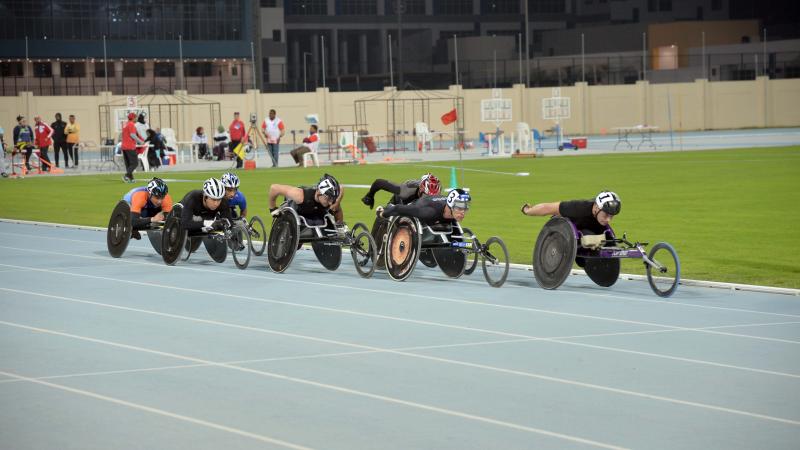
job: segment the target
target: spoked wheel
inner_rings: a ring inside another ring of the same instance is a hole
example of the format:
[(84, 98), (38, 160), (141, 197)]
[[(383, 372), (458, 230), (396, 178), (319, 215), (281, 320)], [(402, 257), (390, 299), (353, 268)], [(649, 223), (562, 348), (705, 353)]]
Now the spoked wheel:
[(356, 222), (353, 226), (350, 231), (351, 235), (354, 237), (358, 236), (361, 232), (365, 232), (369, 233), (370, 231), (365, 224), (361, 222)]
[(268, 237), (264, 223), (261, 218), (257, 216), (253, 216), (250, 220), (249, 225), (250, 230), (248, 240), (250, 249), (255, 256), (261, 256), (267, 247)]
[(398, 217), (392, 220), (387, 231), (386, 242), (385, 255), (384, 259), (386, 268), (389, 275), (393, 280), (399, 281), (403, 281), (408, 278), (413, 271), (419, 256), (421, 243), (420, 234), (420, 229), (416, 220), (405, 217)]
[(297, 250), (299, 242), (299, 231), (297, 222), (293, 214), (285, 211), (274, 220), (268, 240), (267, 253), (269, 266), (275, 273), (281, 273), (286, 270), (293, 259)]
[(545, 289), (556, 289), (564, 282), (569, 275), (577, 253), (577, 240), (571, 224), (568, 220), (562, 217), (553, 217), (545, 225), (539, 234), (534, 248), (533, 261), (534, 275), (539, 286)]
[(354, 238), (354, 242), (350, 245), (350, 250), (356, 269), (360, 276), (366, 278), (370, 278), (374, 272), (377, 259), (377, 247), (371, 234), (365, 231), (360, 231)]
[[(467, 254), (467, 265), (464, 272), (465, 275), (470, 275), (476, 269), (479, 257), (477, 253), (471, 252)], [(480, 244), (472, 231), (468, 228), (463, 228), (463, 242), (473, 242), (473, 248), (477, 248)]]
[(509, 255), (506, 247), (503, 241), (499, 238), (493, 236), (488, 239), (484, 246), (484, 251), (482, 261), (482, 267), (485, 278), (488, 284), (493, 287), (501, 287), (507, 279), (510, 266)]
[(657, 265), (653, 266), (645, 262), (647, 278), (651, 288), (658, 296), (666, 298), (674, 294), (680, 281), (680, 262), (676, 251), (669, 243), (661, 242), (654, 245), (650, 250), (647, 257)]
[(247, 225), (243, 223), (238, 223), (232, 227), (230, 237), (227, 242), (228, 246), (231, 250), (232, 257), (237, 268), (244, 270), (249, 264), (251, 253), (251, 247), (252, 243), (245, 243), (245, 239), (248, 237)]
[(109, 220), (107, 232), (107, 245), (109, 253), (112, 257), (117, 258), (121, 257), (128, 245), (131, 237), (132, 229), (132, 225), (130, 215), (130, 207), (126, 201), (120, 201), (115, 207)]

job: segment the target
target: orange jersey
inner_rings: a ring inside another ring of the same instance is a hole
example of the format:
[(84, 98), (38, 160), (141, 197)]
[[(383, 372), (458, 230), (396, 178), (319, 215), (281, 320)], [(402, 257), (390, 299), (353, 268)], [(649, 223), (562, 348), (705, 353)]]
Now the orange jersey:
[[(141, 214), (143, 210), (148, 210), (151, 212), (157, 212), (158, 208), (149, 201), (149, 194), (145, 189), (140, 191), (137, 191), (132, 194), (130, 204), (132, 213), (137, 213)], [(161, 212), (168, 213), (172, 210), (173, 204), (170, 194), (166, 194), (162, 202), (160, 209)]]

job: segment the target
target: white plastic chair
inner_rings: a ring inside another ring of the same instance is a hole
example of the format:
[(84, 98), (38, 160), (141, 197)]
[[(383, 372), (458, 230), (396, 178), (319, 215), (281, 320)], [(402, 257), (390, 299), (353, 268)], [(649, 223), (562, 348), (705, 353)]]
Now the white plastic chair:
[(523, 122), (519, 122), (516, 124), (516, 128), (520, 150), (522, 152), (529, 152), (531, 147), (531, 130), (529, 124)]
[(303, 154), (303, 167), (308, 167), (312, 161), (314, 166), (319, 167), (318, 153), (319, 140), (305, 145), (312, 151)]
[(137, 158), (141, 163), (143, 167), (143, 170), (146, 172), (150, 171), (150, 168), (148, 158), (148, 154), (149, 148), (142, 153), (138, 154), (137, 153)]
[(356, 137), (354, 133), (341, 130), (338, 133), (338, 140), (339, 158), (343, 158), (346, 154), (350, 154), (352, 157), (353, 148), (355, 148)]

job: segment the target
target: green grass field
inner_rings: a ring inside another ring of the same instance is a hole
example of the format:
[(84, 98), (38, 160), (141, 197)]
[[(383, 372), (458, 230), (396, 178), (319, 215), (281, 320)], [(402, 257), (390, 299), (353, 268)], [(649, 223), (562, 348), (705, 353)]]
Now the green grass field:
[[(474, 200), (465, 222), (483, 240), (494, 234), (505, 240), (514, 262), (530, 264), (534, 241), (546, 218), (525, 217), (519, 212), (520, 204), (593, 197), (601, 188), (615, 190), (623, 199), (623, 211), (612, 224), (619, 235), (625, 230), (630, 238), (646, 242), (668, 241), (679, 251), (684, 277), (689, 278), (800, 288), (799, 235), (800, 212), (800, 146), (764, 149), (603, 155), (533, 159), (506, 159), (466, 161), (463, 180), (459, 171), (459, 183), (470, 187)], [(86, 225), (105, 226), (113, 206), (132, 185), (122, 184), (119, 174), (94, 176), (38, 177), (0, 182), (0, 217)], [(314, 184), (324, 169), (272, 169), (240, 173), (251, 213), (267, 217), (267, 190), (270, 183)], [(417, 177), (430, 169), (449, 185), (450, 169), (410, 164), (327, 167), (344, 184), (369, 184), (377, 177), (398, 181)], [(347, 223), (362, 221), (371, 226), (373, 213), (359, 201), (365, 189), (348, 188), (343, 205)], [(170, 192), (176, 201), (208, 177), (221, 175), (216, 172), (169, 172), (162, 177), (197, 182), (170, 182)], [(468, 169), (531, 173), (526, 177), (474, 172)], [(639, 263), (624, 261), (623, 272), (644, 273)], [(375, 200), (388, 201), (386, 193)], [(447, 166), (451, 163), (435, 162), (435, 166)], [(146, 175), (137, 173), (142, 184)]]

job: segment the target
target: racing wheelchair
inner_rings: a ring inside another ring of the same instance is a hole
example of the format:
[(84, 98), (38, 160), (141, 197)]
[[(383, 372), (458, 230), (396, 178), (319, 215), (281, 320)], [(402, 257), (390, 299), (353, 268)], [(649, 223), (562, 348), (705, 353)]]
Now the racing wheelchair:
[(583, 267), (588, 277), (598, 286), (609, 287), (616, 283), (620, 272), (620, 259), (625, 258), (637, 258), (642, 260), (645, 267), (648, 283), (655, 294), (661, 297), (669, 297), (674, 294), (680, 281), (680, 263), (676, 250), (667, 242), (659, 242), (651, 247), (649, 253), (645, 249), (647, 242), (630, 242), (624, 233), (622, 238), (617, 238), (612, 228), (608, 225), (603, 235), (585, 235), (567, 218), (554, 216), (545, 224), (538, 236), (533, 253), (533, 270), (535, 279), (541, 288), (552, 290), (561, 286), (571, 271), (573, 262)]
[[(107, 247), (110, 255), (115, 258), (121, 257), (127, 248), (132, 235), (132, 227), (130, 206), (125, 200), (120, 200), (115, 207), (110, 217), (107, 229)], [(139, 230), (145, 232), (154, 250), (160, 255), (162, 250), (162, 231), (164, 226), (164, 222), (152, 222), (146, 230)]]
[(268, 264), (275, 273), (282, 273), (288, 268), (296, 253), (304, 243), (310, 243), (317, 259), (327, 270), (334, 271), (339, 267), (342, 259), (342, 247), (349, 247), (355, 267), (360, 276), (368, 279), (374, 273), (377, 256), (375, 242), (370, 234), (364, 230), (367, 226), (357, 223), (350, 231), (342, 232), (337, 228), (334, 216), (328, 212), (320, 221), (309, 220), (297, 213), (291, 201), (281, 205), (274, 217), (267, 245)]
[(508, 251), (503, 241), (498, 237), (490, 237), (485, 243), (481, 243), (468, 229), (462, 228), (459, 223), (452, 224), (448, 223), (429, 225), (423, 225), (417, 218), (394, 216), (384, 222), (386, 229), (382, 244), (384, 265), (391, 279), (398, 281), (404, 281), (412, 274), (418, 260), (429, 267), (439, 267), (446, 276), (453, 278), (458, 278), (465, 273), (471, 273), (475, 268), (479, 256), (482, 261), (482, 269), (487, 283), (493, 287), (501, 287), (507, 278), (510, 265)]
[(196, 233), (190, 233), (181, 226), (181, 216), (182, 204), (176, 203), (163, 225), (161, 247), (161, 254), (164, 261), (167, 265), (174, 265), (180, 261), (186, 261), (193, 253), (197, 251), (202, 243), (213, 260), (218, 263), (222, 263), (226, 260), (229, 249), (237, 269), (246, 269), (250, 261), (252, 249), (250, 244), (246, 242), (249, 238), (248, 223), (241, 221), (233, 221), (225, 225), (222, 230)]

